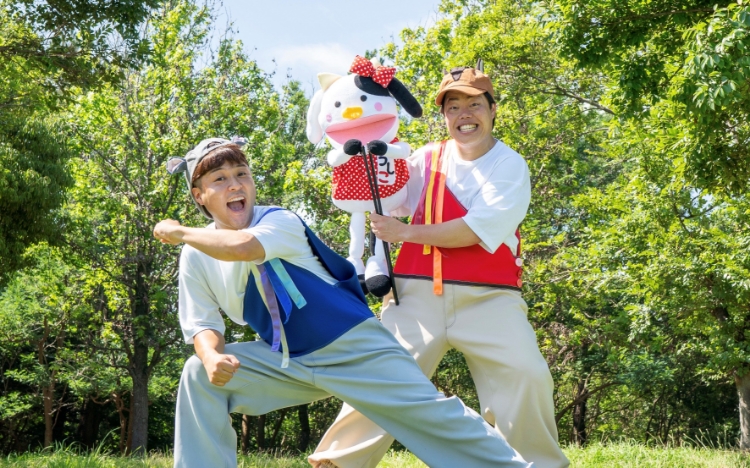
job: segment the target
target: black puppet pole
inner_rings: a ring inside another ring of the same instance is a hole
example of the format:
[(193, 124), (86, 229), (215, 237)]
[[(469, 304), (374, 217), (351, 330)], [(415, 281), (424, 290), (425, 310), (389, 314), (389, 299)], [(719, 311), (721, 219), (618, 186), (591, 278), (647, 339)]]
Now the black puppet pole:
[[(377, 140), (368, 143), (366, 148), (359, 140), (348, 140), (344, 146), (344, 152), (349, 155), (354, 156), (360, 154), (365, 158), (365, 171), (373, 202), (375, 213), (382, 216), (383, 212), (379, 191), (377, 176), (377, 158), (385, 154), (387, 150), (387, 146), (384, 142)], [(382, 240), (383, 246), (395, 304), (399, 306), (399, 300), (394, 277), (393, 276), (393, 268), (390, 254), (389, 245), (386, 241)], [(375, 168), (371, 165), (373, 160), (376, 161)]]

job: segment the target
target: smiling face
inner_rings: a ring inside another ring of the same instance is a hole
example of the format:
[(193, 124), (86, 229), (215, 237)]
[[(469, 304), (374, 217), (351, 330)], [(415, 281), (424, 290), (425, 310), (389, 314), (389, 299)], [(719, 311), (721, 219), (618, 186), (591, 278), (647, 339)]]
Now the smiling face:
[(375, 140), (390, 142), (395, 138), (399, 125), (397, 108), (395, 99), (383, 90), (384, 95), (371, 94), (359, 88), (355, 82), (356, 75), (348, 75), (337, 80), (326, 90), (321, 103), (321, 110), (318, 116), (318, 121), (332, 146), (339, 149), (350, 139), (357, 139), (365, 143)]
[(218, 229), (230, 229), (237, 230), (247, 228), (252, 220), (256, 198), (256, 189), (248, 164), (226, 161), (221, 166), (209, 171), (194, 182), (194, 186), (191, 190), (194, 198), (210, 212)]
[(470, 96), (464, 93), (456, 91), (448, 91), (443, 101), (444, 106), (443, 111), (446, 125), (451, 136), (455, 141), (458, 147), (468, 154), (483, 156), (494, 145), (495, 140), (492, 134), (492, 123), (496, 110), (496, 104), (490, 105), (485, 95)]

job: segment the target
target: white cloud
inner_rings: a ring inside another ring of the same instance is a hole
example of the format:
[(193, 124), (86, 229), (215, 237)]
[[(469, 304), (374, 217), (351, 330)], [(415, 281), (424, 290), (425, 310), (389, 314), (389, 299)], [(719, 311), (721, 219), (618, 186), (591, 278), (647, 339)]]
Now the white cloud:
[(438, 8), (436, 7), (422, 18), (416, 19), (407, 19), (401, 18), (383, 27), (384, 30), (391, 31), (391, 36), (381, 38), (384, 42), (389, 42), (393, 41), (400, 46), (403, 44), (399, 36), (403, 29), (414, 29), (421, 27), (428, 29), (436, 24), (439, 15)]
[(321, 72), (326, 72), (342, 74), (346, 74), (357, 52), (350, 49), (339, 43), (323, 43), (317, 44), (293, 45), (275, 48), (270, 53), (276, 60), (279, 72), (285, 74), (287, 69), (291, 69), (292, 74), (295, 78), (304, 80), (303, 76), (314, 77)]

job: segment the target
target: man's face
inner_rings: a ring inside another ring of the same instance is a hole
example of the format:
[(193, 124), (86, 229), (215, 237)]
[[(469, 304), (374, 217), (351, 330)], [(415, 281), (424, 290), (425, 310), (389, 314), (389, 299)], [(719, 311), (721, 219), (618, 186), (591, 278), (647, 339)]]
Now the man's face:
[(482, 95), (472, 96), (456, 91), (450, 91), (444, 96), (443, 105), (444, 118), (450, 135), (460, 145), (486, 145), (490, 141), (494, 141), (492, 134), (492, 123), (496, 110), (495, 104), (489, 105), (487, 98)]
[(196, 186), (192, 188), (192, 192), (199, 204), (203, 205), (211, 213), (218, 229), (230, 229), (237, 230), (247, 228), (252, 220), (254, 206), (256, 199), (256, 188), (249, 167), (245, 164), (237, 164), (226, 161), (223, 165), (205, 174), (195, 182)]

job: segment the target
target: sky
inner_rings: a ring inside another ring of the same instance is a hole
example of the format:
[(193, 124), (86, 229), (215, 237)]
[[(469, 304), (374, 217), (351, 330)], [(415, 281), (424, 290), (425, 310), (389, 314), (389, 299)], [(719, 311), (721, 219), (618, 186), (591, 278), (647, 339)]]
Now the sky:
[(381, 0), (369, 2), (358, 0), (274, 0), (269, 1), (245, 0), (217, 0), (218, 13), (217, 26), (221, 29), (228, 21), (232, 22), (236, 37), (242, 41), (245, 49), (265, 72), (275, 71), (274, 84), (279, 85), (286, 80), (287, 73), (300, 82), (308, 94), (319, 88), (316, 77), (319, 72), (346, 74), (355, 54), (364, 55), (367, 50), (377, 49), (394, 39), (398, 43), (399, 32), (406, 27), (428, 26), (434, 23), (440, 0)]

